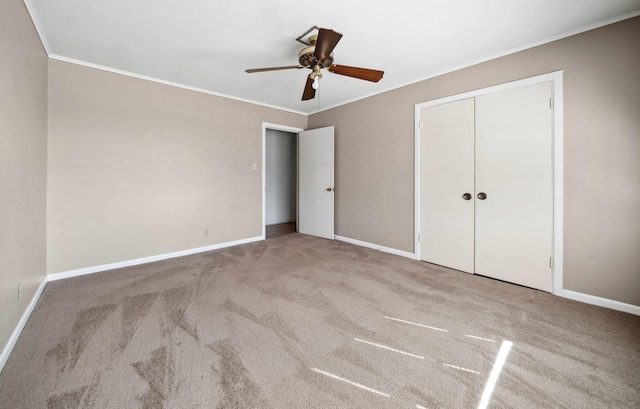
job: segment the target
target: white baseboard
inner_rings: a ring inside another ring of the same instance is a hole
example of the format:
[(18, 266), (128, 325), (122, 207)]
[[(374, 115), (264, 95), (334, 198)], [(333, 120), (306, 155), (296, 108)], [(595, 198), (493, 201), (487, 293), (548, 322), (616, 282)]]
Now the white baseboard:
[(142, 258), (90, 267), (52, 274), (46, 276), (38, 288), (28, 307), (25, 311), (4, 348), (0, 356), (0, 372), (1, 372), (9, 357), (19, 337), (42, 293), (45, 287), (47, 282), (110, 270), (178, 257), (209, 251), (257, 241), (264, 240), (263, 235), (249, 238), (207, 246)]
[[(559, 291), (554, 292), (555, 295), (566, 298), (585, 303), (599, 306), (636, 315), (640, 315), (640, 306), (625, 303), (592, 295), (586, 294), (564, 289), (560, 289)], [(389, 253), (417, 260), (418, 259), (414, 253), (407, 252), (370, 243), (337, 235), (334, 235), (335, 239), (340, 241)]]
[(405, 257), (416, 260), (417, 258), (415, 254), (409, 252), (387, 247), (346, 237), (336, 235), (333, 237), (337, 240), (345, 242), (363, 247), (369, 248), (396, 255)]
[(555, 295), (589, 304), (600, 306), (636, 315), (640, 315), (640, 306), (637, 306), (613, 300), (591, 295), (573, 291), (564, 289), (560, 289)]
[(47, 281), (53, 281), (89, 274), (142, 264), (195, 254), (248, 243), (257, 241), (264, 240), (263, 235), (249, 238), (207, 246), (190, 249), (158, 255), (141, 258), (119, 262), (94, 266), (52, 274), (47, 275)]
[[(41, 283), (0, 355), (0, 373), (4, 367), (21, 333), (41, 295), (48, 281), (52, 281), (119, 268), (131, 266), (209, 251), (257, 241), (264, 240), (263, 235), (249, 238), (202, 247), (115, 263), (107, 264), (48, 275)], [(604, 307), (640, 316), (640, 306), (625, 303), (564, 289), (560, 289), (555, 295), (581, 302)], [(341, 236), (335, 235), (336, 240), (413, 259), (417, 259), (415, 254), (362, 241)]]
[(32, 299), (13, 332), (5, 346), (0, 356), (0, 372), (2, 371), (20, 335), (30, 316), (42, 293), (48, 281), (46, 276), (38, 288)]

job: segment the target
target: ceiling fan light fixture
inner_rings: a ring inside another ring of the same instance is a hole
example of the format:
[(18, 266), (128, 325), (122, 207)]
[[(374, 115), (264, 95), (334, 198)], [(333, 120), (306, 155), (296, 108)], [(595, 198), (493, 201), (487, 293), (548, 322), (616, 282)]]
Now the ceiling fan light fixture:
[(385, 73), (382, 71), (350, 66), (335, 65), (333, 50), (343, 35), (330, 29), (320, 28), (315, 26), (296, 39), (305, 46), (298, 54), (298, 65), (294, 66), (270, 67), (245, 70), (248, 73), (307, 68), (313, 71), (307, 76), (302, 97), (302, 101), (306, 101), (314, 98), (319, 85), (319, 81), (322, 77), (321, 69), (326, 69), (333, 73), (363, 80), (374, 82), (378, 82)]

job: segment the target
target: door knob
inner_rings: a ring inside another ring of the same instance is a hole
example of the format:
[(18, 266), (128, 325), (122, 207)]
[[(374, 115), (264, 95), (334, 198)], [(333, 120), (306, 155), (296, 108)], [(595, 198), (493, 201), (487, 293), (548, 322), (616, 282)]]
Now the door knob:
[(481, 192), (476, 196), (481, 200), (485, 200), (487, 198), (487, 194), (483, 192)]
[(330, 187), (326, 189), (326, 191), (330, 191), (328, 192), (333, 191), (333, 188)]
[(469, 200), (473, 197), (472, 196), (470, 193), (467, 193), (463, 194), (462, 198), (465, 200)]

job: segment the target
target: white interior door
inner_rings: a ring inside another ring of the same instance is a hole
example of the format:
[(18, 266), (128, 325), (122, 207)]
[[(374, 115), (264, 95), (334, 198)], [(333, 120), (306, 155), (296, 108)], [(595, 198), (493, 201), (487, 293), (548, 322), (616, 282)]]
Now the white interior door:
[(298, 141), (299, 151), (299, 179), (298, 232), (330, 239), (334, 239), (334, 126), (300, 132)]
[(552, 270), (550, 266), (553, 229), (552, 109), (550, 102), (552, 87), (548, 82), (476, 97), (476, 176), (475, 273), (551, 292), (552, 284)]
[(420, 131), (420, 197), (420, 256), (422, 260), (470, 273), (474, 272), (474, 120), (474, 98), (431, 107), (423, 108), (420, 115), (421, 126)]

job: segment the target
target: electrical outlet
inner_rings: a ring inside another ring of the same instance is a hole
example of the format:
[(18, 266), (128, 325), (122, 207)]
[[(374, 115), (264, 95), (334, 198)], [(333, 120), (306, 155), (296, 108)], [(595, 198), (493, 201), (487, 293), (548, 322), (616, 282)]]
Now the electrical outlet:
[(22, 299), (23, 294), (22, 289), (22, 282), (18, 283), (18, 301), (19, 303)]
[(208, 237), (209, 235), (209, 231), (208, 229), (204, 229), (204, 237)]

